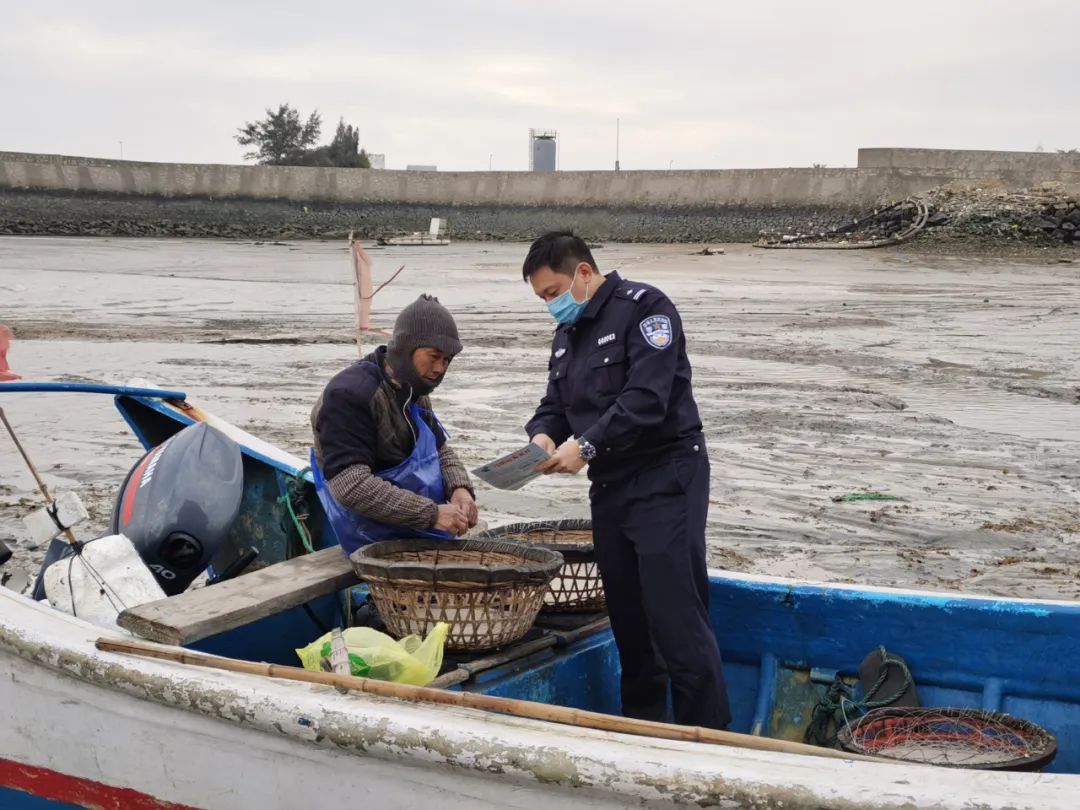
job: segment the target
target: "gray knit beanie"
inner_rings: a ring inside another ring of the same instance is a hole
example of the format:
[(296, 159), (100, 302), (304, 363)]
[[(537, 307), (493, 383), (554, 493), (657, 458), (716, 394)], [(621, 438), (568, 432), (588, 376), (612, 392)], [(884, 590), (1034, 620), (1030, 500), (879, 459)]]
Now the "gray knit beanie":
[(402, 310), (395, 321), (392, 337), (387, 346), (387, 359), (399, 380), (412, 386), (417, 395), (428, 393), (434, 388), (416, 374), (412, 362), (412, 356), (416, 349), (424, 347), (435, 348), (452, 358), (462, 350), (456, 323), (447, 309), (433, 296), (424, 294)]

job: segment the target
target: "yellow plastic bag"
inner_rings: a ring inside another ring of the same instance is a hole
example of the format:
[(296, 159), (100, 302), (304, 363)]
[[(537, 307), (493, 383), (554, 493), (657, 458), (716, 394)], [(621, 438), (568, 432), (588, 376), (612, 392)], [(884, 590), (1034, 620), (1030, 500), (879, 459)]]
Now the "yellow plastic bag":
[[(449, 625), (440, 621), (429, 633), (425, 640), (413, 634), (398, 641), (388, 635), (367, 627), (346, 628), (342, 634), (348, 654), (352, 675), (419, 686), (424, 686), (436, 677), (442, 665), (445, 641), (449, 630)], [(327, 633), (312, 643), (296, 650), (305, 670), (322, 671), (322, 659), (331, 657), (331, 633)]]

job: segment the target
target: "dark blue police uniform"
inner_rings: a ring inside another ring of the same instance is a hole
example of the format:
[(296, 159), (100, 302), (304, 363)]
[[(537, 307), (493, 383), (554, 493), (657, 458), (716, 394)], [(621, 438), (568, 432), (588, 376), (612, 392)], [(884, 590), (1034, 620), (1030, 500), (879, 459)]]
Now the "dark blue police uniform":
[(724, 729), (731, 719), (719, 650), (708, 619), (708, 582), (705, 547), (705, 524), (708, 506), (709, 464), (698, 410), (692, 394), (691, 374), (680, 317), (670, 300), (655, 287), (622, 279), (613, 271), (606, 278), (575, 323), (561, 325), (554, 335), (547, 392), (526, 430), (531, 438), (544, 432), (559, 445), (572, 435), (591, 443), (598, 452), (588, 467), (595, 550), (622, 665), (622, 699), (624, 715), (651, 720), (667, 720), (669, 683), (675, 723)]

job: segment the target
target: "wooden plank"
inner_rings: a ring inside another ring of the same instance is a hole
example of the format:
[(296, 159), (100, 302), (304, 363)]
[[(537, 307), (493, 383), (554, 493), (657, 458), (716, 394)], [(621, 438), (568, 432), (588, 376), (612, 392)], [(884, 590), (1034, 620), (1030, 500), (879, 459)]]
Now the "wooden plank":
[(118, 625), (143, 638), (167, 644), (183, 645), (226, 631), (301, 605), (313, 599), (357, 584), (359, 580), (341, 549), (336, 546), (269, 566), (217, 584), (124, 610), (117, 619)]

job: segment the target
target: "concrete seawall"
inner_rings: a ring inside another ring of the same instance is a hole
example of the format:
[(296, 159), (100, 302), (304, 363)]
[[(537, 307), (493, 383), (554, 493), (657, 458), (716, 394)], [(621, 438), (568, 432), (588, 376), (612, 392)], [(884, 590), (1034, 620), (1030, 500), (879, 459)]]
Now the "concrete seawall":
[(876, 169), (899, 168), (918, 171), (939, 171), (943, 170), (996, 175), (1003, 172), (1014, 172), (1034, 174), (1043, 179), (1070, 179), (1059, 175), (1080, 175), (1080, 154), (1076, 153), (925, 149), (915, 148), (863, 148), (858, 150), (858, 167)]
[[(0, 152), (0, 233), (42, 233), (253, 237), (336, 237), (352, 228), (366, 238), (397, 230), (420, 230), (432, 216), (448, 217), (457, 238), (524, 239), (547, 227), (573, 227), (588, 238), (639, 241), (749, 241), (763, 231), (826, 227), (880, 202), (901, 199), (953, 180), (977, 180), (989, 174), (949, 168), (768, 169), (752, 170), (576, 172), (424, 172), (320, 168), (156, 163)], [(1041, 169), (998, 169), (992, 178), (1009, 188), (1023, 188), (1050, 179), (1080, 179), (1080, 171), (1049, 173)]]

